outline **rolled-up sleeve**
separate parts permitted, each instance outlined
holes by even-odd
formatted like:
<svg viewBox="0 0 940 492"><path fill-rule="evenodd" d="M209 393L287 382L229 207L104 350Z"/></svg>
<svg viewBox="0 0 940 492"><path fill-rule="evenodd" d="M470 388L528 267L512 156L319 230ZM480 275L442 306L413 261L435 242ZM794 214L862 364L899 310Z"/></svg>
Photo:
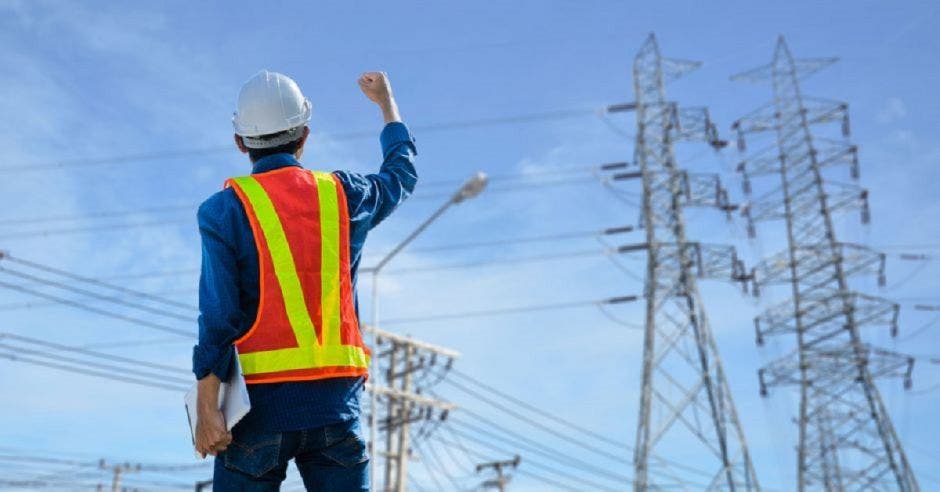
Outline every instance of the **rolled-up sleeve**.
<svg viewBox="0 0 940 492"><path fill-rule="evenodd" d="M198 343L193 350L193 373L200 380L211 372L224 381L228 380L234 357L233 343L240 336L241 314L239 307L239 275L235 246L226 240L226 227L232 227L225 221L232 219L226 213L221 192L206 200L200 207L197 214L202 246L202 263L199 287L199 306L200 314L198 320L199 332Z"/></svg>
<svg viewBox="0 0 940 492"><path fill-rule="evenodd" d="M393 122L386 125L381 134L380 139L383 155L383 162L378 173L364 175L347 171L335 171L345 186L351 222L366 222L369 229L376 226L413 192L417 181L415 158L417 153L414 139L406 125L400 122Z"/></svg>

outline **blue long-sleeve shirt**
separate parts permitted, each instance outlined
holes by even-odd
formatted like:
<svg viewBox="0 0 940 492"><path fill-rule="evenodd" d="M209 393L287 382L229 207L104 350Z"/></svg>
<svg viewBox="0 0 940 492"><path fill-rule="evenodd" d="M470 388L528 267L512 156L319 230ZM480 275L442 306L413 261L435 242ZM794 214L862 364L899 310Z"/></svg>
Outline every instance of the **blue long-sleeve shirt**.
<svg viewBox="0 0 940 492"><path fill-rule="evenodd" d="M256 317L259 297L259 274L258 253L247 216L233 189L228 188L214 194L200 205L197 216L202 243L202 265L199 292L199 340L193 351L193 372L198 380L211 372L224 381L228 379L234 362L233 343L249 329ZM414 164L416 149L413 138L403 123L394 122L385 126L380 137L384 160L378 173L365 175L346 171L334 171L345 189L350 219L350 253L353 290L356 297L357 272L361 259L362 248L369 230L386 218L413 190L417 180ZM244 421L273 432L306 429L350 420L359 417L363 378L336 378L316 381L248 385L252 408ZM291 154L276 154L257 160L253 164L252 175L288 166L301 166Z"/></svg>

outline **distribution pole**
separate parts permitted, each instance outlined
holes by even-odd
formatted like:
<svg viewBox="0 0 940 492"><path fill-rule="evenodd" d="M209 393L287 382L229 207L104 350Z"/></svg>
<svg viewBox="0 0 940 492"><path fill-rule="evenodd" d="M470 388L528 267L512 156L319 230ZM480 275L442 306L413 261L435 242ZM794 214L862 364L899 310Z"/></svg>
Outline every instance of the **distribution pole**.
<svg viewBox="0 0 940 492"><path fill-rule="evenodd" d="M781 180L742 211L749 221L748 230L753 235L755 221L784 220L786 225L787 249L760 262L753 271L755 294L772 285L790 286L792 298L765 311L754 320L758 345L769 335L796 334L796 350L759 370L761 393L766 396L769 386L792 385L800 387L798 459L798 490L883 490L918 491L918 485L874 382L875 377L901 376L909 387L913 358L875 348L862 341L860 328L867 325L887 326L896 335L898 306L893 302L854 291L847 282L852 274L875 272L884 285L884 255L857 244L838 242L832 214L849 209L861 209L863 222L869 221L867 191L851 184L841 184L824 177L826 169L848 164L853 178L858 178L857 148L843 139L849 135L847 104L802 96L799 79L835 63L835 58L793 59L784 39L780 37L771 63L733 77L739 80L771 80L773 87L773 101L735 122L739 148L744 151L744 134L771 132L777 141L739 164L746 193L751 193L751 177L776 175ZM842 139L821 137L810 126L834 122L841 123Z"/></svg>
<svg viewBox="0 0 940 492"><path fill-rule="evenodd" d="M141 472L141 464L132 465L128 463L109 465L103 458L99 462L99 467L103 470L110 470L112 473L112 487L111 485L112 492L121 492L121 479L123 474L128 473Z"/></svg>
<svg viewBox="0 0 940 492"><path fill-rule="evenodd" d="M496 488L501 492L505 492L506 486L511 479L511 476L503 474L506 467L517 468L521 460L521 456L517 455L511 460L486 462L477 464L476 469L477 473L488 468L493 468L498 476L494 479L488 480L483 483L483 487L488 488Z"/></svg>
<svg viewBox="0 0 940 492"><path fill-rule="evenodd" d="M373 334L376 340L373 363L377 373L385 374L385 380L381 385L370 383L368 388L378 400L382 400L384 405L374 407L384 409L385 416L371 415L377 421L377 433L371 442L379 443L378 434L384 432L384 450L373 449L373 459L383 457L385 465L383 492L403 492L407 491L408 471L408 462L411 457L411 423L426 421L443 421L455 406L451 403L424 396L423 392L441 381L458 356L457 352L402 336L364 326L364 330Z"/></svg>
<svg viewBox="0 0 940 492"><path fill-rule="evenodd" d="M678 167L673 145L680 140L703 140L717 149L723 146L705 108L680 109L677 104L666 99L664 84L698 67L700 63L661 57L655 36L651 34L636 56L632 70L636 103L612 106L609 111L636 111L637 130L634 154L639 171L614 174L613 180L641 180L643 195L642 223L647 241L632 248L647 253L645 334L640 404L634 460L636 491L691 487L706 490L760 490L697 284L697 278L712 277L743 281L746 274L732 247L703 244L687 239L684 207L715 207L729 213L733 208L716 174L691 173ZM714 474L705 478L666 468L650 458L658 455L695 464L698 468L707 467Z"/></svg>
<svg viewBox="0 0 940 492"><path fill-rule="evenodd" d="M410 418L402 418L398 427L398 453L396 465L397 475L398 492L404 492L407 481L407 473L408 463L410 456L410 445L409 441L410 435ZM404 360L404 370L400 375L401 381L401 389L404 394L412 394L412 374L415 369L415 346L412 344L407 344L404 348L405 355ZM400 404L401 406L400 416L407 416L411 415L412 407L412 402L409 400L401 400ZM393 373L392 377L400 377Z"/></svg>

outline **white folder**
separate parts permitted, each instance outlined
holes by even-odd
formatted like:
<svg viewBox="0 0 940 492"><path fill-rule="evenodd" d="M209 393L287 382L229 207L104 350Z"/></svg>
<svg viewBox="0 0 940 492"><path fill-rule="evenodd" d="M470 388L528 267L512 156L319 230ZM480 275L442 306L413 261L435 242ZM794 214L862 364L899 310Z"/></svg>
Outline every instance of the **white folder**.
<svg viewBox="0 0 940 492"><path fill-rule="evenodd" d="M219 403L226 425L227 430L231 430L249 411L251 407L246 383L236 353L235 358L235 366L232 370L229 381L221 383L219 391ZM184 395L184 402L190 428L190 432L193 446L195 446L195 432L198 418L197 403L197 383ZM199 453L195 453L200 459Z"/></svg>

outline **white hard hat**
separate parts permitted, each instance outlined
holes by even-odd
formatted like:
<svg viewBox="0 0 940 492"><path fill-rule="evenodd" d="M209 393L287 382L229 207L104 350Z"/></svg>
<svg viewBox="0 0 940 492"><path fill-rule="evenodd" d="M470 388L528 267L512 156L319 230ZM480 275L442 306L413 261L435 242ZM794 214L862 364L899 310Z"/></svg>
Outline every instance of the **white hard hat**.
<svg viewBox="0 0 940 492"><path fill-rule="evenodd" d="M283 74L262 70L245 82L239 92L236 111L233 117L234 130L237 135L242 136L246 146L250 148L264 148L278 146L300 138L304 127L310 119L312 112L311 103L304 97L295 81ZM251 138L284 132L290 130L288 134L272 139Z"/></svg>

